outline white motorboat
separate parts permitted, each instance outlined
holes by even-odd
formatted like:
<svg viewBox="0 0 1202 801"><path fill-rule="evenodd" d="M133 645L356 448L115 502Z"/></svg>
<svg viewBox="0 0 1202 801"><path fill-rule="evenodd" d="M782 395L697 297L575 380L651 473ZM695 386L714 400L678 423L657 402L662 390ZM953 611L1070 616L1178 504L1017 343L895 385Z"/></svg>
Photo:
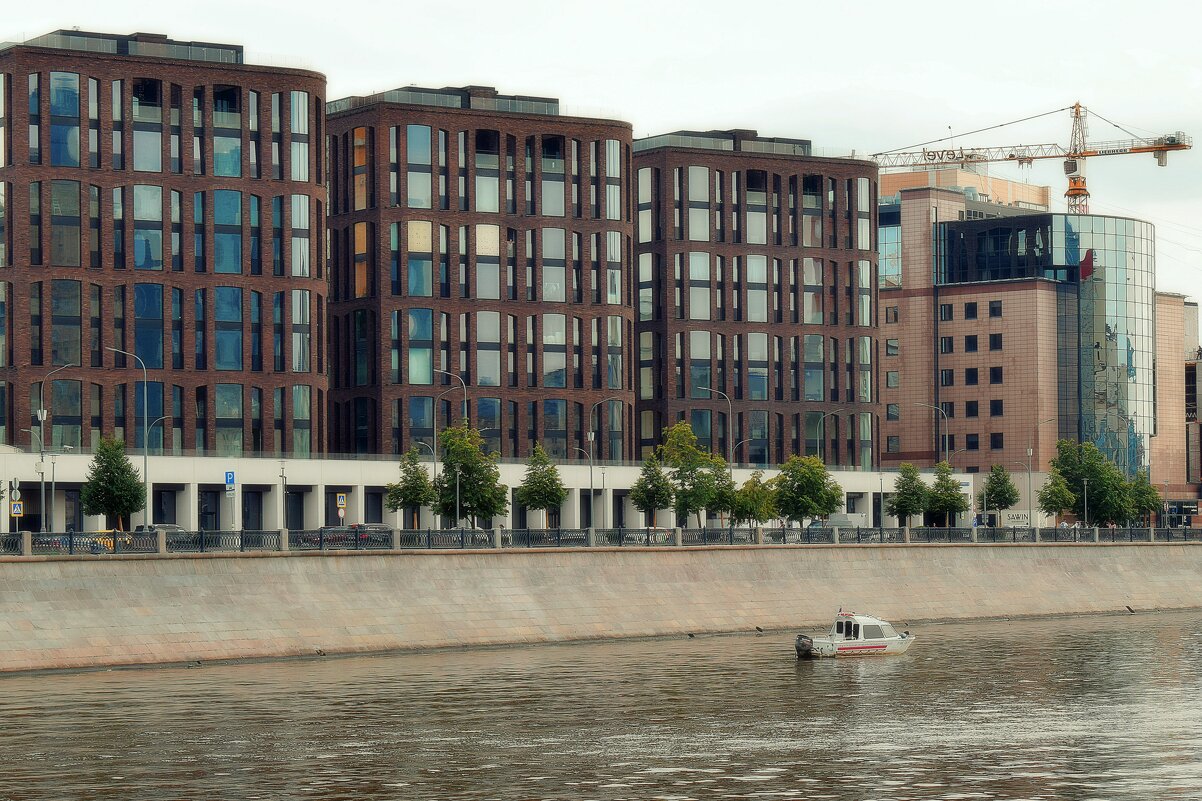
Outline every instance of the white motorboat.
<svg viewBox="0 0 1202 801"><path fill-rule="evenodd" d="M910 647L916 638L907 631L899 634L891 624L875 617L840 610L828 636L813 638L803 634L797 635L795 646L799 660L819 657L889 655L904 654Z"/></svg>

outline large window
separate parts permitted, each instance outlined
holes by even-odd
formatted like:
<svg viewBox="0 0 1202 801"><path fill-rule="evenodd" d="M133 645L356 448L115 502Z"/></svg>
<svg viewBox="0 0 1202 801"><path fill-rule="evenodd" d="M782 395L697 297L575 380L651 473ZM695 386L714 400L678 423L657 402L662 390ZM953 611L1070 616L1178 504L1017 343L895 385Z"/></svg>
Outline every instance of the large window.
<svg viewBox="0 0 1202 801"><path fill-rule="evenodd" d="M243 370L243 326L242 289L237 287L220 286L215 289L215 324L216 370Z"/></svg>
<svg viewBox="0 0 1202 801"><path fill-rule="evenodd" d="M163 287L159 284L139 283L134 288L135 352L148 369L161 369L164 365Z"/></svg>
<svg viewBox="0 0 1202 801"><path fill-rule="evenodd" d="M408 261L407 265L408 281L408 295L416 297L432 297L432 267L433 263L432 224L427 221L411 221L407 225L407 241Z"/></svg>
<svg viewBox="0 0 1202 801"><path fill-rule="evenodd" d="M476 382L478 386L501 386L501 359L500 314L496 312L479 312L476 316L477 373Z"/></svg>
<svg viewBox="0 0 1202 801"><path fill-rule="evenodd" d="M162 172L162 95L161 82L155 79L139 78L132 81L133 153L133 165L136 172Z"/></svg>
<svg viewBox="0 0 1202 801"><path fill-rule="evenodd" d="M291 274L295 277L310 277L310 199L307 195L295 194L291 197L291 221L292 231L291 246L292 250L291 259Z"/></svg>
<svg viewBox="0 0 1202 801"><path fill-rule="evenodd" d="M53 180L51 184L51 229L50 260L52 266L69 266L78 267L81 263L80 183L76 181Z"/></svg>
<svg viewBox="0 0 1202 801"><path fill-rule="evenodd" d="M542 215L564 217L565 209L565 183L564 138L559 136L542 136Z"/></svg>
<svg viewBox="0 0 1202 801"><path fill-rule="evenodd" d="M542 300L562 302L567 300L566 277L566 245L564 228L544 228L542 232L542 254L543 258L542 281Z"/></svg>
<svg viewBox="0 0 1202 801"><path fill-rule="evenodd" d="M243 386L239 384L217 384L215 393L216 439L216 451L218 455L233 456L241 455L243 448Z"/></svg>
<svg viewBox="0 0 1202 801"><path fill-rule="evenodd" d="M481 299L499 299L501 295L501 281L499 247L499 227L495 225L481 225L475 225L476 271L476 296Z"/></svg>
<svg viewBox="0 0 1202 801"><path fill-rule="evenodd" d="M747 347L746 351L748 370L748 392L750 400L767 400L769 384L769 356L768 335L763 333L751 333L746 336Z"/></svg>
<svg viewBox="0 0 1202 801"><path fill-rule="evenodd" d="M291 179L295 181L309 181L309 93L299 91L292 91L290 99L291 121L291 148L290 161Z"/></svg>
<svg viewBox="0 0 1202 801"><path fill-rule="evenodd" d="M433 383L433 313L431 309L410 309L408 313L408 368L407 381L411 384L429 385Z"/></svg>
<svg viewBox="0 0 1202 801"><path fill-rule="evenodd" d="M543 386L554 388L566 388L566 316L561 314L545 314L542 319L543 327Z"/></svg>
<svg viewBox="0 0 1202 801"><path fill-rule="evenodd" d="M50 147L51 165L55 166L80 167L80 114L79 75L75 73L50 72L50 106L51 128ZM3 151L0 151L0 163L4 163Z"/></svg>
<svg viewBox="0 0 1202 801"><path fill-rule="evenodd" d="M689 309L688 318L692 320L711 320L710 297L710 257L708 253L700 252L689 252L688 257L688 295Z"/></svg>
<svg viewBox="0 0 1202 801"><path fill-rule="evenodd" d="M432 208L431 131L430 126L416 125L408 125L406 129L406 147L408 167L407 172L407 205L411 208Z"/></svg>
<svg viewBox="0 0 1202 801"><path fill-rule="evenodd" d="M711 334L707 331L690 331L688 335L689 339L689 376L690 398L710 400L711 394L708 390L712 387L711 340Z"/></svg>
<svg viewBox="0 0 1202 801"><path fill-rule="evenodd" d="M768 276L767 257L760 255L748 255L746 259L746 273L747 297L746 320L752 322L768 322Z"/></svg>
<svg viewBox="0 0 1202 801"><path fill-rule="evenodd" d="M311 368L310 357L311 339L310 312L310 294L308 290L292 290L292 372L309 372Z"/></svg>
<svg viewBox="0 0 1202 801"><path fill-rule="evenodd" d="M136 184L133 188L134 214L134 228L133 251L134 265L136 269L161 271L163 267L163 204L162 187Z"/></svg>
<svg viewBox="0 0 1202 801"><path fill-rule="evenodd" d="M52 365L81 365L81 319L80 282L72 280L53 280L51 284L51 327Z"/></svg>
<svg viewBox="0 0 1202 801"><path fill-rule="evenodd" d="M214 174L218 176L241 177L242 146L241 131L241 91L238 86L218 85L213 87L213 124Z"/></svg>
<svg viewBox="0 0 1202 801"><path fill-rule="evenodd" d="M214 272L228 274L240 274L242 270L242 225L241 192L232 190L215 190L214 195Z"/></svg>

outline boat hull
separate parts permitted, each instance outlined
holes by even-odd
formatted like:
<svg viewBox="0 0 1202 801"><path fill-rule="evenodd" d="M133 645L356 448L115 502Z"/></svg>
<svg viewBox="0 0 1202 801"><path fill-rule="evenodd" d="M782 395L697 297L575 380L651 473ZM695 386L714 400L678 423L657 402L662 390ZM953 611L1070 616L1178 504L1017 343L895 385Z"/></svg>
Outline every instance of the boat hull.
<svg viewBox="0 0 1202 801"><path fill-rule="evenodd" d="M915 637L910 635L872 640L833 640L826 638L811 638L805 635L798 635L795 645L798 659L808 659L824 657L856 657L898 655L906 653L914 642Z"/></svg>

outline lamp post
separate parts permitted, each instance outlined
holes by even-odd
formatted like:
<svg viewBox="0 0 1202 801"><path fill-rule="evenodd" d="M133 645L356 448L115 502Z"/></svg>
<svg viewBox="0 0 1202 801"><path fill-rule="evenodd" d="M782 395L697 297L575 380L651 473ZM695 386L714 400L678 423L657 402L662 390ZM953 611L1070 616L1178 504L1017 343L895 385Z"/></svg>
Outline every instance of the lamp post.
<svg viewBox="0 0 1202 801"><path fill-rule="evenodd" d="M915 405L932 409L944 416L944 423L942 436L940 440L942 444L937 449L942 458L946 458L947 450L947 429L949 425L947 413L940 407L930 404L920 402L916 402ZM938 461L944 461L941 457Z"/></svg>
<svg viewBox="0 0 1202 801"><path fill-rule="evenodd" d="M594 458L594 446L596 427L594 423L597 408L601 405L609 402L622 399L616 396L611 396L595 402L591 405L589 413L589 429L586 434L589 445L590 483L590 502L589 506L590 518L590 524L595 523L595 515L594 511L595 503L595 490L593 484L593 473L592 469Z"/></svg>
<svg viewBox="0 0 1202 801"><path fill-rule="evenodd" d="M1057 418L1049 418L1037 422L1033 428L1026 452L1027 458L1028 498L1028 505L1029 525L1034 529L1033 504L1032 471L1034 460L1033 445L1038 433L1039 426L1050 422L1054 422Z"/></svg>
<svg viewBox="0 0 1202 801"><path fill-rule="evenodd" d="M828 452L827 448L829 440L825 434L825 419L830 416L836 416L845 410L841 407L833 410L822 415L819 422L819 427L822 433L823 440L822 443L822 455L824 465L828 463Z"/></svg>
<svg viewBox="0 0 1202 801"><path fill-rule="evenodd" d="M1085 526L1088 529L1088 488L1089 478L1082 478L1083 484L1083 515Z"/></svg>
<svg viewBox="0 0 1202 801"><path fill-rule="evenodd" d="M44 474L44 465L46 453L45 446L45 435L44 426L47 415L47 410L44 398L44 392L45 384L50 381L53 375L63 370L79 366L73 363L68 363L49 372L39 386L39 407L37 415L39 422L39 460L42 465L40 471L40 512L41 522L40 531L44 533L48 532L46 519L47 513Z"/></svg>
<svg viewBox="0 0 1202 801"><path fill-rule="evenodd" d="M282 488L281 497L281 514L280 527L284 529L288 529L287 520L287 492L286 469L286 460L280 459L280 471L279 476L281 479Z"/></svg>
<svg viewBox="0 0 1202 801"><path fill-rule="evenodd" d="M594 519L594 510L593 508L595 493L593 481L593 458L592 454L579 447L574 447L573 450L580 452L588 459L589 467L589 488L590 490L589 527L593 527L595 522Z"/></svg>
<svg viewBox="0 0 1202 801"><path fill-rule="evenodd" d="M437 458L435 450L430 444L420 440L415 440L416 443L424 447L431 452L432 460L432 465L435 477L437 476ZM435 428L435 435L437 432L437 428ZM420 528L420 518L418 522ZM420 516L420 509L419 511L419 518Z"/></svg>
<svg viewBox="0 0 1202 801"><path fill-rule="evenodd" d="M462 419L466 420L468 417L468 395L465 381L459 374L435 368L431 368L433 372L453 377L460 382L463 389L463 405L461 411Z"/></svg>
<svg viewBox="0 0 1202 801"><path fill-rule="evenodd" d="M460 528L460 465L455 465L456 491L455 512L456 510L455 526Z"/></svg>
<svg viewBox="0 0 1202 801"><path fill-rule="evenodd" d="M143 473L144 497L144 527L149 527L149 519L147 513L149 508L148 485L148 443L147 436L149 428L146 421L149 412L148 401L148 382L146 366L143 360L135 354L124 350L107 346L107 350L131 357L139 363L144 374L143 387L143 455L144 466Z"/></svg>
<svg viewBox="0 0 1202 801"><path fill-rule="evenodd" d="M707 387L703 387L708 393L720 395L725 399L728 406L727 431L726 442L727 440L727 460L733 481L733 449L732 445L733 439L733 406L728 395L723 391Z"/></svg>

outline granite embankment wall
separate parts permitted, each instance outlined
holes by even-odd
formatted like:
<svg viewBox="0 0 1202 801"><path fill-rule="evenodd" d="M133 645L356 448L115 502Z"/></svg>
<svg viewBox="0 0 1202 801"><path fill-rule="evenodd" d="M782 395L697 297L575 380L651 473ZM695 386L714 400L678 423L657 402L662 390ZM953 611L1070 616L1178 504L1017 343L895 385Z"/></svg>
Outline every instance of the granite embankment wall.
<svg viewBox="0 0 1202 801"><path fill-rule="evenodd" d="M11 558L0 560L0 670L6 671L337 653L716 632L825 627L839 606L875 613L897 622L986 617L1202 607L1202 544L785 546L461 552L420 552Z"/></svg>

